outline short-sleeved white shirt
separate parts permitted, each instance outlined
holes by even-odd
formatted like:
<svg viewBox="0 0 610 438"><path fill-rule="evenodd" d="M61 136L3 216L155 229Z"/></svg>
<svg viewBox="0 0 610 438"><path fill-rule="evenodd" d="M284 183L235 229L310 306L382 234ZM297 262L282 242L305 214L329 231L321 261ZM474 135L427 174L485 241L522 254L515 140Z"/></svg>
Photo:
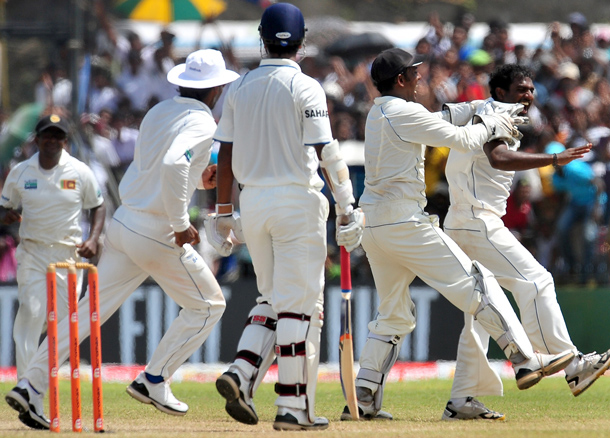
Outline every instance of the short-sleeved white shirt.
<svg viewBox="0 0 610 438"><path fill-rule="evenodd" d="M506 206L515 172L496 169L492 167L483 149L477 149L472 151L450 151L445 172L449 187L451 206L455 208L479 208L491 211L500 217L506 214ZM494 110L492 105L493 99L489 99L478 113L487 114L492 114ZM516 140L513 145L507 147L512 150L519 150L520 142Z"/></svg>
<svg viewBox="0 0 610 438"><path fill-rule="evenodd" d="M277 186L294 184L321 189L323 183L317 172L319 164L314 148L308 146L332 142L332 136L325 94L320 84L314 79L302 73L298 63L287 59L263 59L258 68L249 72L231 84L226 92L222 115L214 138L219 141L233 143L232 166L234 175L238 182L247 186Z"/></svg>
<svg viewBox="0 0 610 438"><path fill-rule="evenodd" d="M8 175L3 188L0 204L7 208L16 209L22 207L22 220L19 230L21 240L29 239L46 245L61 244L73 246L82 242L82 231L80 226L82 210L87 210L100 206L103 202L102 193L91 169L84 163L63 151L58 165L49 171L40 168L38 153L13 168Z"/></svg>

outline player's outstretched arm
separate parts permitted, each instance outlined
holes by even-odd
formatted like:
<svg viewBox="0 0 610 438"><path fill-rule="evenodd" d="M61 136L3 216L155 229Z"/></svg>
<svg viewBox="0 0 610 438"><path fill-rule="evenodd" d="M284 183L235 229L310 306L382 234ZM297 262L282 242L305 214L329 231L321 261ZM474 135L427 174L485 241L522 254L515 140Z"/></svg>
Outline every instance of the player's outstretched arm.
<svg viewBox="0 0 610 438"><path fill-rule="evenodd" d="M499 170L510 171L515 171L532 169L550 165L559 166L565 165L574 160L583 157L591 148L591 144L575 148L570 148L558 154L532 153L510 150L504 141L500 140L496 140L485 144L483 148L487 156L492 167Z"/></svg>

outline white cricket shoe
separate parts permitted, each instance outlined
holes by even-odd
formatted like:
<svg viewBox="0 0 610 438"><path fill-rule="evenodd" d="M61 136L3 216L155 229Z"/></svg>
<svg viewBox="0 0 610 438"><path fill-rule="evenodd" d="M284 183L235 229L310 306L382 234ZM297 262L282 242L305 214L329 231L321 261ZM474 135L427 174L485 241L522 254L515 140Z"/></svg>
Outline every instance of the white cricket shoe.
<svg viewBox="0 0 610 438"><path fill-rule="evenodd" d="M171 415L181 416L186 414L188 410L188 405L176 399L172 392L168 381L164 381L156 384L149 382L144 373L142 371L133 382L128 386L126 390L129 395L140 402L147 404L151 404L161 411Z"/></svg>
<svg viewBox="0 0 610 438"><path fill-rule="evenodd" d="M360 387L356 387L356 392L359 415L360 419L367 420L393 420L393 416L388 412L375 409L374 404L374 397L370 388ZM341 421L352 421L353 419L348 407L346 405L340 417Z"/></svg>
<svg viewBox="0 0 610 438"><path fill-rule="evenodd" d="M464 404L460 406L454 404L452 400L448 401L441 419L447 421L464 420L487 420L504 421L506 417L504 414L488 409L484 404L473 397L467 397Z"/></svg>
<svg viewBox="0 0 610 438"><path fill-rule="evenodd" d="M228 371L220 376L216 381L216 388L220 395L226 399L225 411L235 420L245 424L254 425L258 423L258 418L252 401L247 392L241 390L241 384L239 376L235 373Z"/></svg>
<svg viewBox="0 0 610 438"><path fill-rule="evenodd" d="M569 350L556 355L545 354L536 352L533 357L517 365L512 365L516 375L517 384L518 388L522 390L530 388L539 382L542 378L556 373L562 370L568 366L575 356L573 352Z"/></svg>
<svg viewBox="0 0 610 438"><path fill-rule="evenodd" d="M287 430L298 431L321 430L326 430L329 426L329 420L323 417L316 417L312 424L309 420L308 415L306 410L295 409L284 407L278 407L278 411L274 421L273 428L280 431Z"/></svg>
<svg viewBox="0 0 610 438"><path fill-rule="evenodd" d="M43 409L43 401L44 395L38 392L32 387L27 379L21 379L18 383L5 397L6 402L15 410L19 412L19 420L28 427L35 429L48 430L50 427L50 421L44 416Z"/></svg>
<svg viewBox="0 0 610 438"><path fill-rule="evenodd" d="M597 354L593 352L586 355L579 353L565 369L566 376L566 380L574 396L578 396L587 389L601 376L606 372L610 366L610 349L602 354Z"/></svg>

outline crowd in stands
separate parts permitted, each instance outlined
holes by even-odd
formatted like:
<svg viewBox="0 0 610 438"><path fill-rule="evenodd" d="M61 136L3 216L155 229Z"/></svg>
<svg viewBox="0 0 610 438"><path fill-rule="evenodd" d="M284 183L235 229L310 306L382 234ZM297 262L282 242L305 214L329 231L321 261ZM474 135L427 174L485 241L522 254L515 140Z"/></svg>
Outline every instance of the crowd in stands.
<svg viewBox="0 0 610 438"><path fill-rule="evenodd" d="M593 32L585 16L576 12L569 15L565 23L550 23L547 39L534 48L513 44L509 37L509 23L492 19L487 35L479 42L474 41L470 32L476 18L468 13L456 22L443 22L435 13L430 16L428 30L411 50L425 57L427 61L418 68L422 77L417 90L417 100L431 111L439 111L444 103L489 98L488 77L495 67L505 63L518 63L533 70L536 90L535 108L530 109L531 124L523 129L522 150L537 152L557 151L591 142L594 147L584 160L571 163L575 170L569 180L555 174L553 166L517 173L504 222L554 276L557 284L606 285L609 281L610 237L608 233L610 207L607 201L610 188L610 32ZM79 128L87 152L85 156L107 192L106 196L117 205L116 187L132 158L140 121L149 107L178 93L165 79L167 71L182 60L175 55L172 33L163 29L156 44L144 45L136 33L119 34L103 11L98 11L99 33L96 50L91 59L89 92ZM340 141L363 141L365 118L377 92L369 77L370 65L375 56L329 57L319 48L319 55L303 57L301 65L304 72L319 80L327 94L329 113L334 136ZM36 101L55 111L69 111L72 87L64 66L57 63L44 70L34 92ZM443 218L450 203L443 169L449 151L444 148L427 148L426 179L429 212ZM229 281L252 274L247 248L243 245L230 258L220 259L203 241L201 251L222 281ZM11 258L18 238L15 229L0 229L0 281L13 281ZM206 193L194 200L191 220L202 228L202 218L214 204L214 193ZM329 220L328 277L338 277L338 252L334 242L334 220ZM258 64L258 60L242 61L233 56L230 45L221 47L230 68L241 73ZM355 278L371 278L363 250L352 252ZM352 169L356 194L361 194L363 187L362 167ZM31 143L26 142L15 156L14 161L25 159L34 152ZM220 117L221 103L215 109L215 116ZM571 32L562 32L568 24Z"/></svg>

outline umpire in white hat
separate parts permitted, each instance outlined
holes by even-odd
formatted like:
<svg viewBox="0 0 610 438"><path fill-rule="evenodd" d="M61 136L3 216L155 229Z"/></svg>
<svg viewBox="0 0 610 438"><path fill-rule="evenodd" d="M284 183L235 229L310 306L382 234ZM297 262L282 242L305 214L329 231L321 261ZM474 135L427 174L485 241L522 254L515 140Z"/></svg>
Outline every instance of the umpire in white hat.
<svg viewBox="0 0 610 438"><path fill-rule="evenodd" d="M151 404L163 412L173 415L185 415L188 409L187 404L176 399L169 386L169 379L181 364L200 347L224 312L225 300L215 277L193 246L199 242L198 230L190 223L187 209L194 189L215 189L215 166L209 166L216 124L211 111L221 94L223 86L239 77L237 73L226 69L221 53L215 50L199 50L189 55L185 63L174 67L166 76L169 82L179 87L179 95L158 104L147 113L142 122L133 160L122 179L119 189L122 205L115 213L108 229L104 250L98 266L100 295L100 320L104 323L145 279L151 276L182 309L164 335L145 369L127 388L129 395L141 402ZM25 418L31 427L48 428L49 424L42 411L43 396L48 386L46 343L43 343L17 386L6 396L7 402ZM68 320L63 318L58 327L60 364L69 356ZM81 341L89 335L90 329L85 318L79 328ZM79 304L80 312L87 312L89 300L87 295Z"/></svg>

